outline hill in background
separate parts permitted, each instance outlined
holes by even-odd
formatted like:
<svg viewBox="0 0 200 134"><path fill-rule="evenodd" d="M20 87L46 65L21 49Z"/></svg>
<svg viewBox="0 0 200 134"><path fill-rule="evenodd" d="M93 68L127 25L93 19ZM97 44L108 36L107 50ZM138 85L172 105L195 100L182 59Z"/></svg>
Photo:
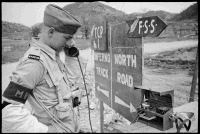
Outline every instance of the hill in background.
<svg viewBox="0 0 200 134"><path fill-rule="evenodd" d="M31 31L32 32L30 27L25 26L21 24L15 23L10 22L2 21L2 38L15 39L30 39L31 35Z"/></svg>
<svg viewBox="0 0 200 134"><path fill-rule="evenodd" d="M63 8L69 12L74 15L80 20L83 25L80 29L80 30L83 34L85 29L89 30L90 31L93 25L103 20L107 20L109 22L119 22L127 20L136 19L134 18L141 17L158 16L164 21L165 21L168 26L164 32L161 36L164 37L178 37L193 34L198 34L198 24L196 20L198 20L198 5L196 4L193 5L184 10L179 14L175 13L171 13L164 11L161 10L157 11L149 11L142 13L136 13L126 14L123 12L103 4L99 2L77 2L79 3L75 3L64 6ZM189 20L190 21L185 21L185 20ZM189 16L191 17L186 17Z"/></svg>
<svg viewBox="0 0 200 134"><path fill-rule="evenodd" d="M85 29L83 28L86 28L90 30L92 26L93 25L103 20L106 20L110 22L114 22L121 21L126 19L125 16L126 15L124 12L118 11L118 10L106 5L99 2L75 2L75 3L64 6L63 9L67 10L69 12L73 15L76 16L83 25L81 28L81 31Z"/></svg>
<svg viewBox="0 0 200 134"><path fill-rule="evenodd" d="M106 5L99 2L75 2L77 3L70 4L63 7L66 10L77 17L82 23L85 27L86 26L90 27L96 23L100 22L98 21L106 20L109 22L119 22L127 20L133 19L139 16L139 17L158 16L162 19L167 21L168 20L172 18L172 17L176 15L175 13L171 13L163 11L149 11L145 13L137 13L127 14L121 11L115 9L111 7Z"/></svg>
<svg viewBox="0 0 200 134"><path fill-rule="evenodd" d="M185 10L184 10L179 14L177 14L170 20L175 21L190 20L193 20L197 22L198 20L198 3L196 3L192 5Z"/></svg>
<svg viewBox="0 0 200 134"><path fill-rule="evenodd" d="M150 11L143 13L135 13L129 14L129 18L133 18L138 16L143 17L155 16L159 16L162 20L167 21L174 17L176 14L177 13L171 13L164 11L161 10L157 11Z"/></svg>
<svg viewBox="0 0 200 134"><path fill-rule="evenodd" d="M185 23L183 26L182 21L189 20L188 25L192 22L190 21L195 21L198 27L198 3L192 5L185 10L184 10L179 14L171 13L163 11L150 11L143 13L135 13L127 14L104 4L99 2L75 2L75 3L64 6L63 8L78 18L82 24L82 26L77 33L80 34L84 34L84 31L87 29L89 33L93 25L103 20L107 20L109 22L119 22L136 18L137 17L139 17L158 16L168 24L170 24L172 28L171 29L177 33L176 31L182 27L185 27ZM26 38L31 37L33 35L33 31L30 28L20 24L2 21L2 37L5 38L23 38L23 36L26 36ZM41 27L41 23L37 23L32 27ZM188 29L191 29L189 26ZM16 36L21 36L19 37Z"/></svg>

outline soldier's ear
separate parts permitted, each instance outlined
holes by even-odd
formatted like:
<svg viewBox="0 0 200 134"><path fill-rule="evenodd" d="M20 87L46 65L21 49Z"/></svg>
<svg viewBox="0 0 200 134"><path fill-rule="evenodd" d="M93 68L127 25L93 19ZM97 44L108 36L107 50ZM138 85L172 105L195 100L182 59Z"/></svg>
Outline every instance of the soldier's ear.
<svg viewBox="0 0 200 134"><path fill-rule="evenodd" d="M48 34L51 36L53 36L54 32L55 34L55 29L52 27L50 27L48 31Z"/></svg>

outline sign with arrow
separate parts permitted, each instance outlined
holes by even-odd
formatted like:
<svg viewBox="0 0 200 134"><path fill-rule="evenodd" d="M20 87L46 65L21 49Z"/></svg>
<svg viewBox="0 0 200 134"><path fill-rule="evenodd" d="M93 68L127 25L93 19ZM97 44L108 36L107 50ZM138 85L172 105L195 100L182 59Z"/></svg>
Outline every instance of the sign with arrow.
<svg viewBox="0 0 200 134"><path fill-rule="evenodd" d="M95 83L95 93L96 97L103 101L105 103L109 106L111 106L111 96L110 98L111 90L111 70L110 63L111 61L110 54L106 52L98 51L94 51L94 65Z"/></svg>
<svg viewBox="0 0 200 134"><path fill-rule="evenodd" d="M130 109L130 113L136 112L136 110L130 101L130 105L127 104L118 97L115 95L115 103L117 103L126 107Z"/></svg>
<svg viewBox="0 0 200 134"><path fill-rule="evenodd" d="M119 24L109 25L107 34L109 38L108 39L109 44L108 51L99 51L99 46L98 49L94 49L94 62L95 84L95 93L96 97L112 108L117 112L130 121L132 121L137 112L136 108L140 106L141 94L140 90L134 90L134 86L142 86L142 55L143 51L142 46L142 38L126 38L126 34L129 29L125 22ZM95 46L99 43L97 39L92 41L92 45Z"/></svg>
<svg viewBox="0 0 200 134"><path fill-rule="evenodd" d="M110 25L110 32L109 34L110 38L109 42L111 42L110 46L111 62L111 69L112 67L111 76L112 80L111 91L111 105L114 110L130 121L132 121L137 111L136 109L140 106L141 98L141 92L138 90L134 90L134 87L137 86L142 85L142 67L143 69L142 60L142 56L143 52L142 45L142 38L126 38L126 34L129 29L129 28L125 22L123 23L116 24L114 25Z"/></svg>
<svg viewBox="0 0 200 134"><path fill-rule="evenodd" d="M114 23L108 25L106 21L101 22L93 27L91 33L92 37L91 46L94 51L94 61L95 83L95 94L97 98L98 98L124 117L130 121L133 121L137 113L137 109L141 104L142 99L142 95L141 90L134 90L134 87L138 86L142 86L142 82L143 59L143 50L142 37L156 37L165 29L167 25L157 16L151 16L153 17L140 18L121 23Z"/></svg>
<svg viewBox="0 0 200 134"><path fill-rule="evenodd" d="M102 89L98 86L97 89L98 91L103 93L103 94L109 98L109 91Z"/></svg>
<svg viewBox="0 0 200 134"><path fill-rule="evenodd" d="M128 30L127 37L131 37L129 38L136 37L156 37L160 35L161 33L167 26L163 20L162 20L157 16L152 16L150 17L138 18L134 20L131 20L127 21L128 26L129 24L130 29Z"/></svg>

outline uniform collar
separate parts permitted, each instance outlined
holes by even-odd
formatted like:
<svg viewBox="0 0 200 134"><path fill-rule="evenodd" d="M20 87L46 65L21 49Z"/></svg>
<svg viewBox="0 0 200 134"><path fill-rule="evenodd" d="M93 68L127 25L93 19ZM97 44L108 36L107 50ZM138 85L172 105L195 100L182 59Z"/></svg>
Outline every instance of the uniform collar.
<svg viewBox="0 0 200 134"><path fill-rule="evenodd" d="M52 48L47 45L43 43L38 41L39 38L32 38L32 43L31 44L32 46L36 46L40 48L42 50L53 59L56 60L56 51L52 49Z"/></svg>

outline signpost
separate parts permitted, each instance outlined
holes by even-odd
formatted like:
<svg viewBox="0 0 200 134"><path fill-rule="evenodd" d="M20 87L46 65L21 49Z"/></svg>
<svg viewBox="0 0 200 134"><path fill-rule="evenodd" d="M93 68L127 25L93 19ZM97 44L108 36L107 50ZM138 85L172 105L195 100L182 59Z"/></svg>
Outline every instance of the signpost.
<svg viewBox="0 0 200 134"><path fill-rule="evenodd" d="M142 95L140 90L134 90L134 86L142 86L142 79L143 57L143 48L142 37L151 36L149 37L157 36L165 29L167 25L157 16L152 16L154 17L149 17L132 20L123 23L117 24L109 24L105 21L101 22L93 27L92 40L91 44L94 51L94 65L95 75L95 93L96 97L100 99L100 105L101 125L103 124L103 107L102 109L103 103L105 103L131 122L133 121L134 117L137 113L137 109L140 105L142 100ZM103 130L103 125L100 130Z"/></svg>

